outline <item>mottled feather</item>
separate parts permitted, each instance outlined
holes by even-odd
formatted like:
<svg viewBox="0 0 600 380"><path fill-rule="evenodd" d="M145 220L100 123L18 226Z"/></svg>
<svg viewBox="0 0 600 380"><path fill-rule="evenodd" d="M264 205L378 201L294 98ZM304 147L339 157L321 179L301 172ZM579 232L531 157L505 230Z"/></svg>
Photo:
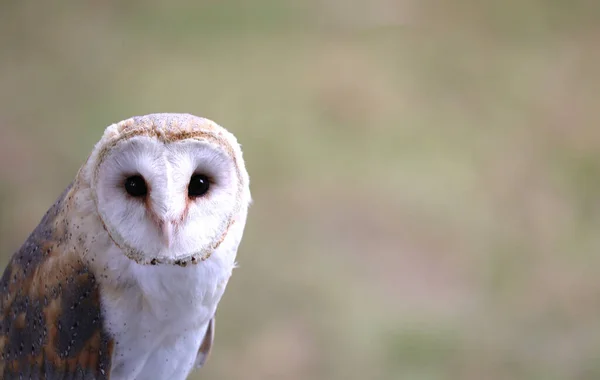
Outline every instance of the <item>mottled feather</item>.
<svg viewBox="0 0 600 380"><path fill-rule="evenodd" d="M112 341L103 327L103 318L100 305L99 285L94 275L77 254L66 249L65 222L58 217L60 210L64 207L70 186L49 210L21 248L13 256L0 281L0 379L46 379L50 380L67 379L108 379L113 346Z"/></svg>

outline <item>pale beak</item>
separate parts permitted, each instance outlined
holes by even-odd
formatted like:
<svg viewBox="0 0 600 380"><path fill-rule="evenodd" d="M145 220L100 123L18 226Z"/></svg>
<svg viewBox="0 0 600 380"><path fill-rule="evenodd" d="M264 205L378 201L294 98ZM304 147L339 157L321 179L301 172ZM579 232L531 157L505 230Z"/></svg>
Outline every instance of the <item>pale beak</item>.
<svg viewBox="0 0 600 380"><path fill-rule="evenodd" d="M165 244L168 249L169 247L170 249L173 238L174 230L174 226L173 222L167 221L169 222L163 222L161 225L162 237Z"/></svg>

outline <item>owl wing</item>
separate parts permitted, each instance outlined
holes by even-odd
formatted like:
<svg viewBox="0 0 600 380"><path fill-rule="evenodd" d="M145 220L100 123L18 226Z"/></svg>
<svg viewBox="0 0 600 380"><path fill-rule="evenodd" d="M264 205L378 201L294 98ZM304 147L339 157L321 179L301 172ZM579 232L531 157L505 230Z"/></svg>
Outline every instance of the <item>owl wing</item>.
<svg viewBox="0 0 600 380"><path fill-rule="evenodd" d="M205 363L211 350L214 339L215 325L215 317L213 316L209 322L203 339L198 352L196 360L194 366L197 369L202 367Z"/></svg>
<svg viewBox="0 0 600 380"><path fill-rule="evenodd" d="M98 284L94 275L74 253L68 253L63 244L65 238L60 236L64 226L58 217L64 205L69 186L43 219L24 244L13 256L0 280L0 379L109 379L113 342L103 327Z"/></svg>

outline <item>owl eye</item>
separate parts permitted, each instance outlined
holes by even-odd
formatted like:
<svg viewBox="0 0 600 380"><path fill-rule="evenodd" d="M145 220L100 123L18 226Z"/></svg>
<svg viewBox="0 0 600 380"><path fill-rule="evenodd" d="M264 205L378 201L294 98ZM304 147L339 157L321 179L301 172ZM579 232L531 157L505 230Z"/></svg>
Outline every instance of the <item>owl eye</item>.
<svg viewBox="0 0 600 380"><path fill-rule="evenodd" d="M128 194L134 197L144 197L147 193L147 186L145 181L143 177L139 175L135 175L126 178L124 186Z"/></svg>
<svg viewBox="0 0 600 380"><path fill-rule="evenodd" d="M188 187L188 195L191 197L198 197L202 196L208 192L210 184L209 179L206 175L200 174L194 174L191 178Z"/></svg>

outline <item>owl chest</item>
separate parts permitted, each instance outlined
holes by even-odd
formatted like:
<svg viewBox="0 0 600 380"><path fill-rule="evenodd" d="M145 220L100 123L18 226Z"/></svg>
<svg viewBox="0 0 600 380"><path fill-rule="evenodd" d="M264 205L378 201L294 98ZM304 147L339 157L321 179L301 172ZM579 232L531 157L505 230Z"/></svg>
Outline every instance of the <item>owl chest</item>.
<svg viewBox="0 0 600 380"><path fill-rule="evenodd" d="M136 285L126 288L120 297L109 297L103 302L106 327L115 340L112 364L111 379L121 380L144 379L185 379L192 369L209 322L214 315L219 302L231 273L231 268L225 268L206 262L207 266L196 266L188 268L170 267L165 268L149 267L135 268Z"/></svg>

